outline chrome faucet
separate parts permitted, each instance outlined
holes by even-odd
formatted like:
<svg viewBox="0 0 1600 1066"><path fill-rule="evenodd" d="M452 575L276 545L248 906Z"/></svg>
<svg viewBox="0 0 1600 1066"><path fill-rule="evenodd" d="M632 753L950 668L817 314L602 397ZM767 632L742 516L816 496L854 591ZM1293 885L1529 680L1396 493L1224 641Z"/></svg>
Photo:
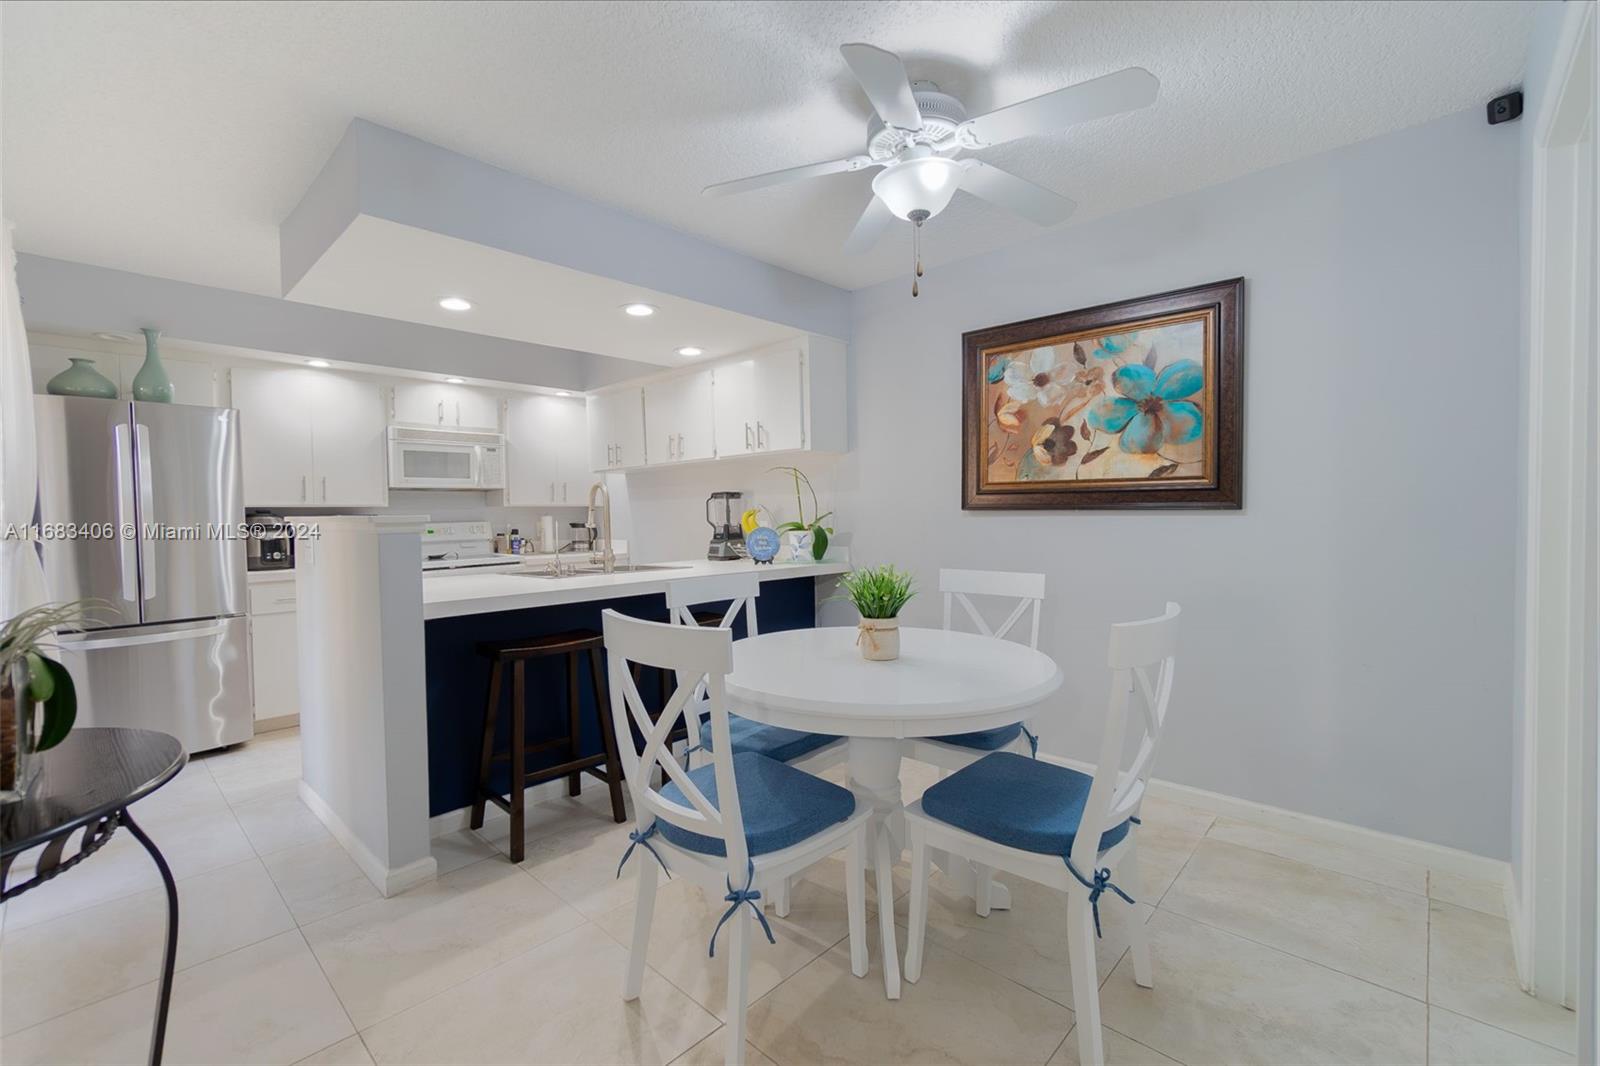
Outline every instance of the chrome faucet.
<svg viewBox="0 0 1600 1066"><path fill-rule="evenodd" d="M590 529L595 529L595 502L597 493L605 495L604 525L602 533L604 549L600 556L600 561L605 573L610 574L615 573L615 557L612 540L612 508L608 490L603 482L596 482L590 487L585 523Z"/></svg>

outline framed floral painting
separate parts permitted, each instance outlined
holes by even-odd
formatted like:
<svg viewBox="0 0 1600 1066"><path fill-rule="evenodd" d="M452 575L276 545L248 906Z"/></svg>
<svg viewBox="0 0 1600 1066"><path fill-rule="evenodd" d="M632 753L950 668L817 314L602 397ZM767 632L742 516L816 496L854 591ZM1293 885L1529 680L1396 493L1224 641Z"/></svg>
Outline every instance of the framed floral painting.
<svg viewBox="0 0 1600 1066"><path fill-rule="evenodd" d="M1241 340L1243 279L1232 280L970 332L963 336L963 509L1239 508L1241 504L1242 438Z"/></svg>

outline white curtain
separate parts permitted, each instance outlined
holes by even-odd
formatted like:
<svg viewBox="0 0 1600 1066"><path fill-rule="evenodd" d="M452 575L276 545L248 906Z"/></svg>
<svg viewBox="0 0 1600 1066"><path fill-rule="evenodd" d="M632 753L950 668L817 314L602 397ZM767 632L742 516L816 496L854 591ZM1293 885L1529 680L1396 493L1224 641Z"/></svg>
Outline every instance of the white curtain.
<svg viewBox="0 0 1600 1066"><path fill-rule="evenodd" d="M0 622L44 600L44 577L35 542L30 536L17 537L18 532L26 533L34 522L37 496L37 475L32 376L16 275L16 260L10 223L0 222L0 271L3 275L3 294L0 298Z"/></svg>

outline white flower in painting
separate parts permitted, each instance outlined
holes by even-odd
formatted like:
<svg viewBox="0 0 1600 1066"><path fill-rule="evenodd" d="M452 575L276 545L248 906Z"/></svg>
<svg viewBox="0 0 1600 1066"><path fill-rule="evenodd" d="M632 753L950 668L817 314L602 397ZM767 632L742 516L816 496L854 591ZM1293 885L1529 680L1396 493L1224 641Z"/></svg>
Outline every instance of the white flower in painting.
<svg viewBox="0 0 1600 1066"><path fill-rule="evenodd" d="M1060 405L1066 398L1065 382L1071 379L1071 363L1058 361L1055 348L1047 346L1028 352L1026 358L1013 359L1005 369L1004 380L1008 394L1013 400L1023 403L1034 402L1046 407Z"/></svg>

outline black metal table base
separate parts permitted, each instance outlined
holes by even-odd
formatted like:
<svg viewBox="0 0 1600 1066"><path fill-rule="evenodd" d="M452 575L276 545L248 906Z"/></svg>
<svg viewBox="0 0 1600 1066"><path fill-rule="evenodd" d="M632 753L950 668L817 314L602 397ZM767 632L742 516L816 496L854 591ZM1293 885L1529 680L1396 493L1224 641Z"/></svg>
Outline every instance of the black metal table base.
<svg viewBox="0 0 1600 1066"><path fill-rule="evenodd" d="M176 884L168 864L157 847L131 817L126 809L121 812L121 821L146 850L160 873L167 897L167 919L165 947L158 994L157 1011L151 1041L149 1059L151 1066L158 1066L162 1061L175 967L179 922L178 899Z"/></svg>

